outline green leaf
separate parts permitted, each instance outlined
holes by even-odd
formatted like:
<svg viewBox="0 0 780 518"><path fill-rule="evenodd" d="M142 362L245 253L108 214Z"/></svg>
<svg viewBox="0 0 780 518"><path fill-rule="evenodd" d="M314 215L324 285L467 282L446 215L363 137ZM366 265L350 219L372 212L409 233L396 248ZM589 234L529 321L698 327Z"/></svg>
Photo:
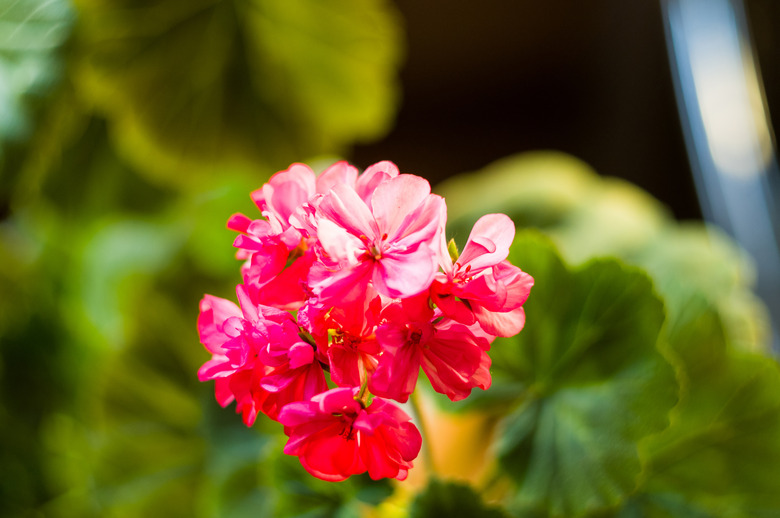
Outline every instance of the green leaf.
<svg viewBox="0 0 780 518"><path fill-rule="evenodd" d="M677 501L675 505L686 510L683 516L695 516L697 512L715 516L753 517L776 516L780 508L780 368L774 359L730 347L727 343L716 312L703 298L689 300L684 313L669 333L670 344L680 360L683 389L680 403L672 415L672 426L646 443L645 448L649 463L642 490L631 506L644 508Z"/></svg>
<svg viewBox="0 0 780 518"><path fill-rule="evenodd" d="M709 511L698 506L695 502L691 502L684 493L677 493L673 492L662 494L641 494L630 501L614 516L621 518L720 518L725 515L716 512Z"/></svg>
<svg viewBox="0 0 780 518"><path fill-rule="evenodd" d="M3 0L0 4L0 115L0 143L7 139L20 139L28 136L32 128L30 102L45 95L58 80L62 71L62 65L58 53L70 34L70 28L73 17L69 3L65 0Z"/></svg>
<svg viewBox="0 0 780 518"><path fill-rule="evenodd" d="M432 518L445 516L451 518L504 518L508 516L504 511L496 507L486 505L472 487L464 484L452 481L443 481L432 477L425 489L415 497L409 511L410 518Z"/></svg>
<svg viewBox="0 0 780 518"><path fill-rule="evenodd" d="M81 261L81 269L77 273L78 284L73 289L78 295L79 307L69 308L76 320L84 325L79 331L86 336L92 335L96 345L119 348L125 344L128 331L128 308L122 305L138 296L139 285L143 286L150 274L158 272L170 263L181 244L183 236L175 224L121 218L114 221L103 221L87 236Z"/></svg>
<svg viewBox="0 0 780 518"><path fill-rule="evenodd" d="M11 195L17 189L16 183L22 181L30 183L29 172L22 164L25 147L38 130L48 134L58 130L61 124L58 117L65 109L53 103L53 95L63 75L64 63L62 50L70 35L74 16L69 0L0 0L0 211L5 211L13 205ZM51 153L47 146L40 145L30 154L33 162L41 162ZM45 113L47 107L55 114Z"/></svg>
<svg viewBox="0 0 780 518"><path fill-rule="evenodd" d="M497 385L506 380L524 383L527 389L516 398L517 408L505 419L502 433L498 436L497 451L502 468L519 484L512 506L517 512L544 511L552 516L576 516L617 505L633 491L642 468L637 445L641 439L668 426L668 413L678 398L673 369L655 346L664 320L664 310L646 274L613 260L596 260L572 270L562 263L551 244L537 235L524 232L514 242L509 260L535 277L535 285L526 304L526 328L516 337L496 341L490 351Z"/></svg>
<svg viewBox="0 0 780 518"><path fill-rule="evenodd" d="M755 273L751 261L737 245L719 229L692 223L685 223L669 228L633 255L632 260L643 267L653 276L658 290L663 295L673 321L683 314L691 298L704 298L719 315L728 342L745 349L767 352L771 344L769 317L763 304L751 290L755 283Z"/></svg>
<svg viewBox="0 0 780 518"><path fill-rule="evenodd" d="M77 79L85 99L107 116L124 157L158 180L178 184L197 173L236 168L267 172L318 153L337 153L355 141L379 137L388 129L398 99L396 74L400 58L400 32L392 7L384 0L339 0L333 3L310 0L232 2L227 0L148 0L141 2L118 0L77 0L81 22L81 51Z"/></svg>

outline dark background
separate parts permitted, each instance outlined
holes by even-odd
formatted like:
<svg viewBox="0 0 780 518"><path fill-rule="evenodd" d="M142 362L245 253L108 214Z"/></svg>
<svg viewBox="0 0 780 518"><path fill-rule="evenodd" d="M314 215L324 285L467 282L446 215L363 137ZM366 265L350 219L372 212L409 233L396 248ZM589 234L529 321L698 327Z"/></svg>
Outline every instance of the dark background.
<svg viewBox="0 0 780 518"><path fill-rule="evenodd" d="M355 148L352 159L360 168L390 156L405 171L426 175L433 183L456 173L476 170L499 158L519 152L542 149L562 150L579 157L603 175L625 178L650 192L669 206L676 217L686 219L701 217L684 145L669 68L660 2L615 0L530 2L505 0L437 2L395 0L407 30L407 60L401 76L404 96L395 128L384 140ZM776 0L746 0L745 5L770 109L776 119L780 103L780 60L777 29L780 24L780 3Z"/></svg>

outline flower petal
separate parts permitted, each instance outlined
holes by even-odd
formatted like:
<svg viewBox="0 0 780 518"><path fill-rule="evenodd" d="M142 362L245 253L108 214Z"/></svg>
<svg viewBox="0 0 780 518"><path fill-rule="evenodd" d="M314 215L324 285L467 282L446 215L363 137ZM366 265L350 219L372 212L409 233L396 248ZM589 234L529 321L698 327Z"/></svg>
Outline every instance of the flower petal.
<svg viewBox="0 0 780 518"><path fill-rule="evenodd" d="M513 336L518 333L523 329L525 322L525 312L522 306L507 312L495 312L487 310L481 306L476 305L473 307L475 316L483 330L491 335L505 337Z"/></svg>
<svg viewBox="0 0 780 518"><path fill-rule="evenodd" d="M403 174L378 185L371 199L371 209L381 232L387 234L390 240L396 239L398 231L404 219L413 214L430 194L430 184L423 178L413 175Z"/></svg>
<svg viewBox="0 0 780 518"><path fill-rule="evenodd" d="M471 271L476 272L494 265L506 259L515 234L515 226L511 219L505 214L488 214L480 218L473 227L468 240L457 262L464 267L471 266Z"/></svg>
<svg viewBox="0 0 780 518"><path fill-rule="evenodd" d="M404 298L416 295L428 289L433 281L438 264L437 258L427 246L420 246L415 249L406 251L402 253L391 253L383 255L381 259L375 263L372 279L375 287L378 292L391 298Z"/></svg>

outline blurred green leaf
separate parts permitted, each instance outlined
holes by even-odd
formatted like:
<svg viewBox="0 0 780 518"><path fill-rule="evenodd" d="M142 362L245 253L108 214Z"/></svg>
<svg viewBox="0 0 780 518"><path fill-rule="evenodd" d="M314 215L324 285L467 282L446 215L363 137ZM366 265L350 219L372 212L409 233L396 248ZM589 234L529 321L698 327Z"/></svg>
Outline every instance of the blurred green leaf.
<svg viewBox="0 0 780 518"><path fill-rule="evenodd" d="M683 317L691 298L704 298L718 314L728 342L740 348L768 353L771 344L769 320L766 308L752 291L755 281L755 273L749 258L730 238L716 228L690 223L671 226L629 259L645 268L653 276L658 290L664 296L672 322Z"/></svg>
<svg viewBox="0 0 780 518"><path fill-rule="evenodd" d="M73 15L69 2L65 0L1 0L0 5L0 145L4 140L25 138L31 131L32 123L29 103L45 95L58 80L63 68L58 53L69 36Z"/></svg>
<svg viewBox="0 0 780 518"><path fill-rule="evenodd" d="M112 131L125 158L156 179L179 185L200 172L235 168L266 172L317 153L339 152L354 141L376 138L388 130L398 97L395 77L400 59L400 38L397 20L390 4L383 0L342 0L324 3L312 0L230 2L226 0L76 0L81 20L79 67L77 77L83 96L111 121Z"/></svg>
<svg viewBox="0 0 780 518"><path fill-rule="evenodd" d="M254 181L222 175L215 181L204 182L198 192L190 193L181 199L173 211L182 232L188 235L186 248L194 267L202 272L210 274L222 281L229 279L240 283L240 263L235 256L236 249L232 245L237 233L226 228L227 221L233 213L242 212L252 219L261 217L256 205L251 201L250 192L262 185L262 179L258 178ZM232 288L223 282L219 291L227 289L231 297L234 293Z"/></svg>
<svg viewBox="0 0 780 518"><path fill-rule="evenodd" d="M669 332L670 344L680 360L683 389L680 403L672 415L672 426L647 442L644 449L649 462L640 493L621 516L629 516L632 508L647 509L647 516L686 516L757 517L774 516L780 508L780 368L774 359L730 347L727 343L716 312L703 298L689 300L682 316Z"/></svg>
<svg viewBox="0 0 780 518"><path fill-rule="evenodd" d="M593 261L571 270L563 264L551 244L534 233L522 233L514 240L509 260L535 277L535 285L526 306L527 321L525 329L514 338L496 340L491 350L497 385L504 379L525 384L527 389L516 398L517 408L506 417L496 445L501 467L517 481L518 489L511 505L516 512L543 511L552 516L578 516L620 504L634 489L642 467L637 446L639 440L668 426L668 413L678 398L673 368L655 347L664 319L664 309L645 273L612 260Z"/></svg>
<svg viewBox="0 0 780 518"><path fill-rule="evenodd" d="M411 505L409 512L409 518L434 518L444 516L451 518L507 518L507 514L499 508L486 505L472 487L461 483L450 481L443 481L436 478L431 478L428 484L422 492L417 494Z"/></svg>
<svg viewBox="0 0 780 518"><path fill-rule="evenodd" d="M77 287L85 318L78 318L88 327L82 332L86 335L95 334L99 342L118 348L125 342L128 311L123 304L137 296L137 288L149 274L157 272L170 263L185 237L179 233L175 225L126 219L101 222L89 237L83 251L82 269L76 277L81 281Z"/></svg>
<svg viewBox="0 0 780 518"><path fill-rule="evenodd" d="M62 80L64 68L63 49L70 36L74 13L68 0L0 0L0 219L10 210L15 183L26 174L20 156L26 144L38 131L49 133L51 127L60 125L60 114L66 110L57 106L52 110L55 114L43 115L45 107L51 107L53 94ZM41 162L50 155L49 148L40 144L31 156L33 162Z"/></svg>
<svg viewBox="0 0 780 518"><path fill-rule="evenodd" d="M640 494L627 503L616 516L623 518L719 518L726 516L718 511L713 512L699 507L696 503L691 501L684 493L673 492L664 494Z"/></svg>

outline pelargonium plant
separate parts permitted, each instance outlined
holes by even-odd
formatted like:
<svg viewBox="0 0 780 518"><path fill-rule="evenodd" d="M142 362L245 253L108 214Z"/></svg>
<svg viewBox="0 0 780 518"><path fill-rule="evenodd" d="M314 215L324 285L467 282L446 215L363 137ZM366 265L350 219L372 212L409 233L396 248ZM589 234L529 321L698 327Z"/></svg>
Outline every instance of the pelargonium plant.
<svg viewBox="0 0 780 518"><path fill-rule="evenodd" d="M282 424L289 439L283 452L298 456L306 471L323 480L339 481L368 471L369 477L405 479L422 446L422 436L410 417L394 402L405 403L414 392L421 367L433 389L456 401L467 398L475 387L485 390L491 385L489 349L495 337L518 334L526 322L523 306L533 284L532 277L506 260L516 230L506 214L487 214L477 221L461 254L445 237L446 207L444 198L431 193L429 182L418 176L400 173L395 164L387 161L376 163L361 173L342 160L317 176L307 165L295 164L277 174L251 195L263 218L254 219L238 213L229 218L227 227L239 233L234 242L244 282L235 288L239 304L207 294L201 301L198 326L201 342L213 356L198 371L200 381L214 380L216 399L224 407L234 402L246 425L251 427L260 413Z"/></svg>

